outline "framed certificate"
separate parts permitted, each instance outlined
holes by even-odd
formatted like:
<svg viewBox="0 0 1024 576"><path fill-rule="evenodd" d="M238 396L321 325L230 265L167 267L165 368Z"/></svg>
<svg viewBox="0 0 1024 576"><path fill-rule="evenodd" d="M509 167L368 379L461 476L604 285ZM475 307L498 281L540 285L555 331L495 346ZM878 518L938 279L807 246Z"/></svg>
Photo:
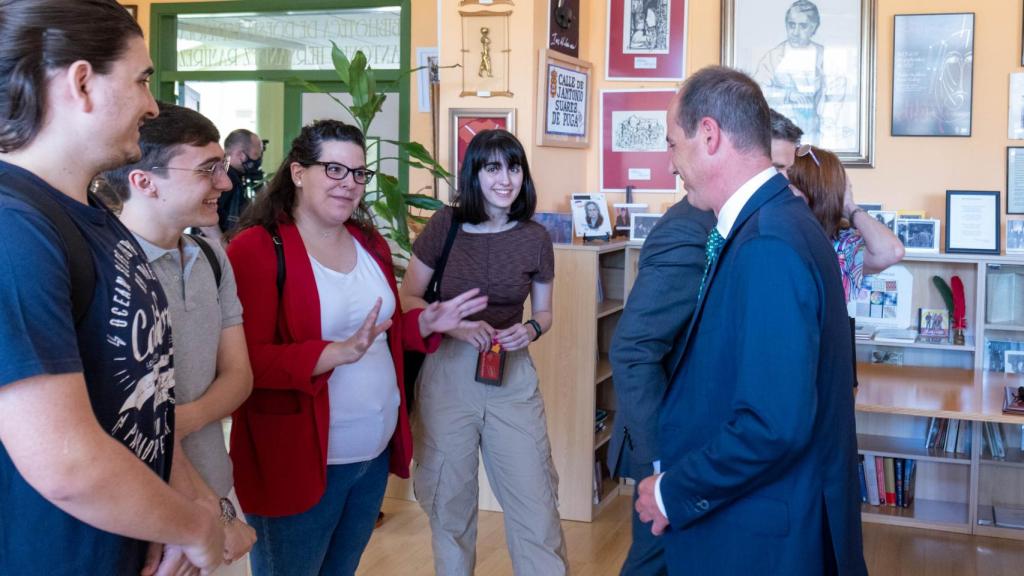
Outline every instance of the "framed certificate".
<svg viewBox="0 0 1024 576"><path fill-rule="evenodd" d="M1000 191L965 191L947 190L946 195L946 213L947 231L945 249L946 253L967 253L1000 254Z"/></svg>
<svg viewBox="0 0 1024 576"><path fill-rule="evenodd" d="M1006 214L1024 214L1024 147L1009 146L1007 149L1006 169L1007 173L1007 183Z"/></svg>

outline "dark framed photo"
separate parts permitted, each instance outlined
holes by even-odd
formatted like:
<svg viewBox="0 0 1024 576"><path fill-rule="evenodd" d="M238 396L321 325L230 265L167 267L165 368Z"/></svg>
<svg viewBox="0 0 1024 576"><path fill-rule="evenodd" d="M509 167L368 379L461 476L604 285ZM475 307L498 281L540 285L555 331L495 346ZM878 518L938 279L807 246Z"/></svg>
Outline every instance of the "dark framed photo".
<svg viewBox="0 0 1024 576"><path fill-rule="evenodd" d="M606 61L606 76L607 80L662 81L680 81L684 78L688 0L607 0L608 34Z"/></svg>
<svg viewBox="0 0 1024 576"><path fill-rule="evenodd" d="M450 172L453 177L453 185L457 187L458 176L461 163L470 142L479 131L490 129L503 129L515 134L515 109L458 109L454 108L450 110L452 148L450 159Z"/></svg>
<svg viewBox="0 0 1024 576"><path fill-rule="evenodd" d="M661 214L635 213L631 215L631 223L629 240L633 242L644 242L662 215Z"/></svg>
<svg viewBox="0 0 1024 576"><path fill-rule="evenodd" d="M834 151L847 166L872 166L873 160L874 124L875 0L722 0L722 64L744 70L758 82L770 106L791 120L804 131L802 142Z"/></svg>
<svg viewBox="0 0 1024 576"><path fill-rule="evenodd" d="M939 221L932 219L913 219L897 218L896 223L896 235L903 244L907 253L939 253Z"/></svg>
<svg viewBox="0 0 1024 576"><path fill-rule="evenodd" d="M970 137L972 130L972 93L973 75L974 13L953 13L949 14L918 14L894 16L892 136L929 136Z"/></svg>
<svg viewBox="0 0 1024 576"><path fill-rule="evenodd" d="M945 248L946 253L967 253L1000 254L1000 191L968 191L946 190L946 216L947 230Z"/></svg>
<svg viewBox="0 0 1024 576"><path fill-rule="evenodd" d="M635 192L660 192L673 193L677 190L678 179L669 168L671 157L666 140L669 119L667 111L676 90L652 89L634 90L602 90L600 108L601 190L607 192L624 192L628 186L633 186Z"/></svg>
<svg viewBox="0 0 1024 576"><path fill-rule="evenodd" d="M1024 147L1012 146L1007 146L1006 174L1007 180L1006 189L1007 193L1006 204L1006 214L1024 214Z"/></svg>

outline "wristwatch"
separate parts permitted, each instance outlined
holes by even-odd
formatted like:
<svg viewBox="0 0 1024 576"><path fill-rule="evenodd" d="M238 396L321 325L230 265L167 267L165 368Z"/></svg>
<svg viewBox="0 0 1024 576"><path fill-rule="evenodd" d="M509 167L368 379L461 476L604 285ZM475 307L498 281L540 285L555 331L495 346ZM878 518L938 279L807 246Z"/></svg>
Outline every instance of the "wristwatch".
<svg viewBox="0 0 1024 576"><path fill-rule="evenodd" d="M237 518L237 512L232 502L227 498L220 498L219 502L221 513L220 519L225 524L229 524Z"/></svg>

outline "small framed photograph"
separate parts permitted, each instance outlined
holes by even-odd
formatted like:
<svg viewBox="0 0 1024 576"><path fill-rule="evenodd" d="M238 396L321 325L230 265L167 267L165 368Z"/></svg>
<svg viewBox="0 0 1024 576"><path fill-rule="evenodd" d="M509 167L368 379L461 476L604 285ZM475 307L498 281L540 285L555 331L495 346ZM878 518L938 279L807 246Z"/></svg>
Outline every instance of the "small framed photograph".
<svg viewBox="0 0 1024 576"><path fill-rule="evenodd" d="M1015 253L1024 253L1024 220L1007 220L1006 225L1006 251L1008 254Z"/></svg>
<svg viewBox="0 0 1024 576"><path fill-rule="evenodd" d="M538 91L537 144L541 146L553 146L575 148L585 148L589 146L589 120L591 83L590 79L591 63L554 51L541 49L540 53Z"/></svg>
<svg viewBox="0 0 1024 576"><path fill-rule="evenodd" d="M450 112L452 149L450 153L450 171L453 177L453 186L457 187L460 167L469 143L479 131L491 129L503 129L515 134L515 109L464 109L452 108Z"/></svg>
<svg viewBox="0 0 1024 576"><path fill-rule="evenodd" d="M1024 214L1024 147L1010 146L1007 149L1006 171L1007 169L1007 183L1006 214Z"/></svg>
<svg viewBox="0 0 1024 576"><path fill-rule="evenodd" d="M867 210L868 214L886 226L894 233L896 232L895 225L897 217L897 213L893 211L873 210Z"/></svg>
<svg viewBox="0 0 1024 576"><path fill-rule="evenodd" d="M628 186L634 186L634 192L656 192L675 193L678 186L678 178L670 169L671 156L666 140L669 119L667 111L670 103L675 94L675 89L602 90L601 92L600 131L601 160L600 164L601 188L602 192L624 192Z"/></svg>
<svg viewBox="0 0 1024 576"><path fill-rule="evenodd" d="M945 248L946 253L967 253L1000 254L1000 191L970 191L946 190L946 222L947 230Z"/></svg>
<svg viewBox="0 0 1024 576"><path fill-rule="evenodd" d="M611 223L608 212L608 208L604 194L572 194L571 199L572 211L576 237L584 237L611 236Z"/></svg>
<svg viewBox="0 0 1024 576"><path fill-rule="evenodd" d="M942 309L920 308L919 315L918 332L920 336L928 338L939 339L947 339L949 335L949 313L947 309Z"/></svg>
<svg viewBox="0 0 1024 576"><path fill-rule="evenodd" d="M630 235L629 240L632 242L644 242L662 214L655 214L639 213L631 215Z"/></svg>
<svg viewBox="0 0 1024 576"><path fill-rule="evenodd" d="M972 132L972 98L974 27L974 13L947 13L943 14L907 14L894 16L893 80L892 85L893 94L891 136L906 136L970 137Z"/></svg>
<svg viewBox="0 0 1024 576"><path fill-rule="evenodd" d="M1004 353L1004 373L1024 374L1024 351L1020 351L1006 350Z"/></svg>
<svg viewBox="0 0 1024 576"><path fill-rule="evenodd" d="M536 212L533 217L533 220L541 224L546 229L554 244L572 244L572 213L543 212Z"/></svg>
<svg viewBox="0 0 1024 576"><path fill-rule="evenodd" d="M633 214L642 214L647 212L648 205L645 203L615 203L613 206L615 220L614 227L617 232L623 232L628 233L631 228Z"/></svg>
<svg viewBox="0 0 1024 576"><path fill-rule="evenodd" d="M934 219L907 219L897 218L895 233L903 244L907 253L939 253L939 221Z"/></svg>
<svg viewBox="0 0 1024 576"><path fill-rule="evenodd" d="M883 203L859 203L858 207L868 212L875 211L883 211Z"/></svg>
<svg viewBox="0 0 1024 576"><path fill-rule="evenodd" d="M921 210L897 210L897 218L914 219L927 219L926 212Z"/></svg>
<svg viewBox="0 0 1024 576"><path fill-rule="evenodd" d="M647 81L681 81L684 76L686 42L687 38L687 6L690 0L607 0L608 32L606 59L606 80Z"/></svg>

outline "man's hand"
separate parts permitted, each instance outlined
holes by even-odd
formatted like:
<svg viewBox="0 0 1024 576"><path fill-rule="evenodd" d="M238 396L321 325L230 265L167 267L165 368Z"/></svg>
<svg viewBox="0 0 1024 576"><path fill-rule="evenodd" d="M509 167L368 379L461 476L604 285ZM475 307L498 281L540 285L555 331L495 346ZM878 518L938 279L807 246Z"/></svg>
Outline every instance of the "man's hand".
<svg viewBox="0 0 1024 576"><path fill-rule="evenodd" d="M663 515L658 507L655 495L655 483L660 475L655 475L646 478L640 482L637 488L638 492L638 498L635 507L641 521L645 523L652 522L651 533L657 536L662 534L669 523L668 519Z"/></svg>

